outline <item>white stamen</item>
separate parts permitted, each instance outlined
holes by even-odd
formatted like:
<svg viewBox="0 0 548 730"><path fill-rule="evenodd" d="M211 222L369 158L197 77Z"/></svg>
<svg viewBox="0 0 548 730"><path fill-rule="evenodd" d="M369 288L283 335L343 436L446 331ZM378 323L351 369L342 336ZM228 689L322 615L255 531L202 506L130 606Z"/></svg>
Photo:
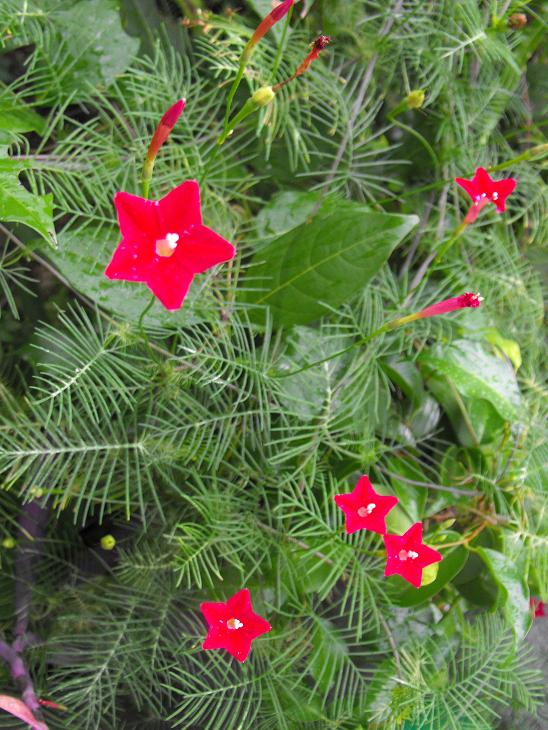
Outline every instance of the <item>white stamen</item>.
<svg viewBox="0 0 548 730"><path fill-rule="evenodd" d="M360 507L358 510L358 515L361 517L365 517L366 515L370 515L374 510L376 508L376 504L372 503L370 503L365 507Z"/></svg>
<svg viewBox="0 0 548 730"><path fill-rule="evenodd" d="M418 553L414 551L410 550L409 552L408 550L408 556L412 559L414 560L415 559L418 557Z"/></svg>
<svg viewBox="0 0 548 730"><path fill-rule="evenodd" d="M492 200L497 201L498 199L498 194L497 192L493 192L492 196Z"/></svg>
<svg viewBox="0 0 548 730"><path fill-rule="evenodd" d="M156 240L156 255L164 257L170 257L174 251L177 247L179 239L179 234L175 233L167 233L165 238Z"/></svg>
<svg viewBox="0 0 548 730"><path fill-rule="evenodd" d="M230 618L226 623L228 629L231 630L236 630L242 628L243 628L244 625L239 619L235 618Z"/></svg>

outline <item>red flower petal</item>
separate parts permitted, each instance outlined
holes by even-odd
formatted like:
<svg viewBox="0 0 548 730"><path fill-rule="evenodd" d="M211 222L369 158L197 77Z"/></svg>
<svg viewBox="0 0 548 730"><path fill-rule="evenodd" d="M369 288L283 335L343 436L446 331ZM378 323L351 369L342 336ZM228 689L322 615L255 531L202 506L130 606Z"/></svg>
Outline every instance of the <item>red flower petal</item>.
<svg viewBox="0 0 548 730"><path fill-rule="evenodd" d="M148 240L155 240L161 236L158 214L158 205L155 201L151 201L125 192L118 192L114 197L114 204L116 209L121 232L123 237L132 241L144 243Z"/></svg>
<svg viewBox="0 0 548 730"><path fill-rule="evenodd" d="M194 180L183 182L158 202L163 235L169 232L183 236L192 226L202 224L200 205L200 195L199 184Z"/></svg>
<svg viewBox="0 0 548 730"><path fill-rule="evenodd" d="M475 179L471 180L466 179L458 177L454 181L461 187L469 194L471 198L475 199L477 195L481 194L476 184Z"/></svg>
<svg viewBox="0 0 548 730"><path fill-rule="evenodd" d="M189 269L182 266L174 257L160 259L155 265L150 267L147 277L146 282L152 292L160 301L166 309L173 311L180 308L188 291L194 275Z"/></svg>
<svg viewBox="0 0 548 730"><path fill-rule="evenodd" d="M181 251L194 273L202 273L210 268L233 258L235 254L235 249L229 242L207 227L202 225L196 225L185 237Z"/></svg>
<svg viewBox="0 0 548 730"><path fill-rule="evenodd" d="M109 278L129 281L146 282L150 266L154 258L152 246L146 241L144 242L128 239L122 239L105 271L105 275Z"/></svg>
<svg viewBox="0 0 548 730"><path fill-rule="evenodd" d="M499 197L495 202L498 212L504 212L506 208L506 198L515 190L517 183L516 179L508 178L495 183L494 184L495 191Z"/></svg>

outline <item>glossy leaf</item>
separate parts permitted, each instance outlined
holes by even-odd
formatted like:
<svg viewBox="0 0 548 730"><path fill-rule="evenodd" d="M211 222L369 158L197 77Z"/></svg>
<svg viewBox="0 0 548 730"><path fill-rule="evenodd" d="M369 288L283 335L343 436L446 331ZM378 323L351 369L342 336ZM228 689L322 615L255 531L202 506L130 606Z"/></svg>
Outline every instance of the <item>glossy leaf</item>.
<svg viewBox="0 0 548 730"><path fill-rule="evenodd" d="M312 221L303 223L275 240L254 255L246 282L248 289L243 298L247 303L259 305L250 311L252 318L259 322L264 321L264 308L269 307L277 325L287 326L308 323L329 312L329 307L338 307L366 286L385 263L394 249L418 222L418 217L372 212L361 204L339 200L336 211L320 212Z"/></svg>
<svg viewBox="0 0 548 730"><path fill-rule="evenodd" d="M56 81L64 96L71 95L73 100L87 97L91 88L95 86L109 86L128 66L139 47L139 41L127 35L122 28L117 3L110 0L82 0L72 6L55 14L55 26L59 34L66 53L72 58L72 63L66 63L56 70Z"/></svg>
<svg viewBox="0 0 548 730"><path fill-rule="evenodd" d="M29 192L20 182L18 176L24 167L12 159L0 159L0 221L21 223L31 228L41 235L54 248L57 244L53 219L53 209L52 194L36 195Z"/></svg>
<svg viewBox="0 0 548 730"><path fill-rule="evenodd" d="M524 574L510 557L490 548L478 547L476 551L484 561L499 589L498 605L503 611L510 624L514 630L518 639L523 639L531 627L532 617L529 602L529 589Z"/></svg>
<svg viewBox="0 0 548 730"><path fill-rule="evenodd" d="M44 134L46 127L46 120L38 114L30 107L23 102L20 98L8 89L2 89L0 92L0 144L12 142L16 134L29 132L33 131L41 135Z"/></svg>
<svg viewBox="0 0 548 730"><path fill-rule="evenodd" d="M436 345L420 355L419 362L449 379L461 394L470 398L487 400L495 408L502 418L512 421L516 416L520 405L520 394L515 374L511 366L486 350L480 342L468 340L457 340L448 346Z"/></svg>

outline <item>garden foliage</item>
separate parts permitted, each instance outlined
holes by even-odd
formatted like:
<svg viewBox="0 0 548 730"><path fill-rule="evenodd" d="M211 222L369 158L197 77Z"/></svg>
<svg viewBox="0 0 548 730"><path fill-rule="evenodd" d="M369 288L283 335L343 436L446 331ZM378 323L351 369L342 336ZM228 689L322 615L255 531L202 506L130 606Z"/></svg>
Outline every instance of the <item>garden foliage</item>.
<svg viewBox="0 0 548 730"><path fill-rule="evenodd" d="M34 716L51 730L158 730L166 728L217 730L492 730L507 712L526 727L542 703L542 681L524 641L533 620L530 597L547 601L546 446L542 284L546 199L541 170L547 149L543 133L543 1L302 0L255 45L231 108L236 115L253 93L292 77L320 32L332 38L304 74L277 89L273 101L247 115L221 145L227 97L247 42L272 5L269 0L232 3L191 0L2 0L0 15L0 649L0 710L30 686L43 703ZM156 157L149 195L156 201L188 179L200 183L203 222L236 247L236 258L196 276L181 309L168 312L143 284L108 279L103 274L121 238L112 198L119 191L140 195L143 160L161 115L182 97L187 105ZM366 528L348 534L334 496L350 492L365 473L378 493L400 500L386 516L387 532L399 536L420 521L425 542L443 558L425 570L420 589L385 571L384 537ZM246 587L256 612L273 628L255 640L246 663L201 647L208 630L199 604L224 602ZM518 182L502 214L491 204L463 227L470 200L453 179L472 179L477 167ZM482 306L383 328L387 323L466 292L482 292ZM9 650L15 645L29 674L15 678ZM27 727L11 714L0 712L0 728Z"/></svg>

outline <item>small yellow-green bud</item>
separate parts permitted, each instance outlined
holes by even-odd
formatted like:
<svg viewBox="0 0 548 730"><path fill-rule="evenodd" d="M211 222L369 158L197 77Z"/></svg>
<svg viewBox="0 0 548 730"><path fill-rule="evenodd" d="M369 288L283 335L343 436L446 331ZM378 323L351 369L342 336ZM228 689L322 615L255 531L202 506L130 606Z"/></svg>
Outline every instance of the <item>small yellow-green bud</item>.
<svg viewBox="0 0 548 730"><path fill-rule="evenodd" d="M421 587L427 586L435 581L437 577L439 568L439 563L435 563L427 566L423 569Z"/></svg>
<svg viewBox="0 0 548 730"><path fill-rule="evenodd" d="M9 536L5 538L4 539L1 544L6 549L14 549L16 545L16 542L13 537Z"/></svg>
<svg viewBox="0 0 548 730"><path fill-rule="evenodd" d="M422 107L424 103L425 99L425 90L412 90L407 96L405 100L409 109L418 109Z"/></svg>
<svg viewBox="0 0 548 730"><path fill-rule="evenodd" d="M29 492L30 494L33 498L38 499L42 498L44 494L44 490L41 488L34 486L30 488Z"/></svg>
<svg viewBox="0 0 548 730"><path fill-rule="evenodd" d="M251 98L252 103L257 107L262 107L266 106L272 102L275 96L275 92L273 90L271 86L265 86L255 91Z"/></svg>
<svg viewBox="0 0 548 730"><path fill-rule="evenodd" d="M102 537L100 543L102 549L109 551L113 549L116 545L116 540L113 535L107 534Z"/></svg>

